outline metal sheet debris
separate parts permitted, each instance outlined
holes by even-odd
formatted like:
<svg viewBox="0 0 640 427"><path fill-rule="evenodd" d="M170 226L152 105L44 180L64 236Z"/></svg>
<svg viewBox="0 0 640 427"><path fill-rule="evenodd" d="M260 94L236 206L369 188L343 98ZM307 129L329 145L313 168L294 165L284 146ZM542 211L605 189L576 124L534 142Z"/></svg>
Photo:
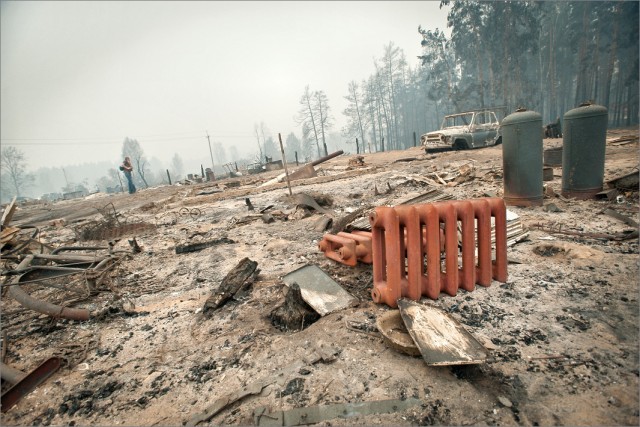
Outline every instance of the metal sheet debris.
<svg viewBox="0 0 640 427"><path fill-rule="evenodd" d="M317 313L323 316L332 312L352 306L358 302L357 298L353 297L321 269L315 265L306 265L285 275L283 278L284 283L289 286L294 283L298 284L301 290L302 297L306 303L310 305Z"/></svg>
<svg viewBox="0 0 640 427"><path fill-rule="evenodd" d="M422 304L405 299L399 299L398 304L402 318L409 333L418 347L427 365L432 366L470 364L483 363L487 358L487 350L457 321L445 312L434 306Z"/></svg>
<svg viewBox="0 0 640 427"><path fill-rule="evenodd" d="M413 356L420 356L421 354L418 348L408 332L402 318L399 310L391 310L376 318L376 327L383 337L385 342L392 348L403 353Z"/></svg>
<svg viewBox="0 0 640 427"><path fill-rule="evenodd" d="M309 425L337 418L347 418L375 414L385 414L399 412L403 411L413 406L420 404L421 400L414 398L410 398L402 400L395 399L376 401L325 405L297 408L286 411L278 411L270 413L266 413L266 408L259 408L254 411L254 421L256 426L288 426Z"/></svg>

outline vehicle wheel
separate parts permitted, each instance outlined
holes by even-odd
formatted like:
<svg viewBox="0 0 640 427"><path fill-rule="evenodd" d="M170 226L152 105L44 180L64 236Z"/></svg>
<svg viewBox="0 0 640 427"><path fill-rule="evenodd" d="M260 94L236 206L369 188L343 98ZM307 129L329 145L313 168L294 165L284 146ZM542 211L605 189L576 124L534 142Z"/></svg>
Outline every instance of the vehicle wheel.
<svg viewBox="0 0 640 427"><path fill-rule="evenodd" d="M460 139L455 141L452 148L457 151L459 150L463 150L468 149L468 146L465 140L462 140Z"/></svg>
<svg viewBox="0 0 640 427"><path fill-rule="evenodd" d="M502 138L501 136L496 140L495 145L499 145L502 144Z"/></svg>

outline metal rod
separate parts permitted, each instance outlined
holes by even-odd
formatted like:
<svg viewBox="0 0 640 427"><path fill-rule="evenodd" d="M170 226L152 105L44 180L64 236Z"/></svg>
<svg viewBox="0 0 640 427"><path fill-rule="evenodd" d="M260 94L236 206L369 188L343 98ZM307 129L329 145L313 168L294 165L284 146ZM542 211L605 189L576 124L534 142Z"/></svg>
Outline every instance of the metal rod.
<svg viewBox="0 0 640 427"><path fill-rule="evenodd" d="M291 188L290 183L286 158L283 147L282 138L281 140L281 135L279 132L278 136L281 150L282 158L285 169L286 178L290 196L292 196L292 192Z"/></svg>
<svg viewBox="0 0 640 427"><path fill-rule="evenodd" d="M62 365L62 359L59 357L52 357L45 361L31 372L27 374L2 395L2 399L0 404L2 413L6 412L24 397L54 374Z"/></svg>

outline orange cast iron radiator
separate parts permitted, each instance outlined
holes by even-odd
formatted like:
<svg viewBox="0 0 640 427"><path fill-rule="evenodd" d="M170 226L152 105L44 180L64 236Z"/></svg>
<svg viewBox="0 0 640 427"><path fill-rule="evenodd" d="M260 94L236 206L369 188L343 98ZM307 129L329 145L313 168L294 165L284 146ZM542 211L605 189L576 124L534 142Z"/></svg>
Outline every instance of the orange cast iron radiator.
<svg viewBox="0 0 640 427"><path fill-rule="evenodd" d="M340 232L336 235L330 234L325 234L317 247L324 253L326 257L349 266L355 267L358 261L363 263L372 264L373 260L372 251L372 233L367 231L356 230L350 233L344 232ZM444 232L440 229L440 250L444 253ZM426 229L424 229L422 238L423 240L423 251L426 251L427 243ZM407 233L405 228L405 243L404 248L406 245Z"/></svg>
<svg viewBox="0 0 640 427"><path fill-rule="evenodd" d="M454 297L459 287L472 292L476 284L490 286L492 278L501 282L507 282L507 259L506 206L502 198L486 198L472 200L439 202L420 205L405 205L393 207L377 207L369 218L372 226L373 300L377 303L384 303L393 308L397 307L397 300L402 297L418 300L423 296L436 300L442 291ZM492 261L491 235L492 217L495 223L495 261ZM458 260L458 221L461 229L462 262L460 267ZM444 270L441 263L441 243L444 243ZM440 233L441 223L445 233ZM476 256L476 239L477 243L477 261Z"/></svg>
<svg viewBox="0 0 640 427"><path fill-rule="evenodd" d="M336 235L330 234L325 234L318 245L320 251L324 252L326 257L349 266L355 267L358 261L370 264L372 263L372 233L365 231L355 231L351 233L341 232Z"/></svg>

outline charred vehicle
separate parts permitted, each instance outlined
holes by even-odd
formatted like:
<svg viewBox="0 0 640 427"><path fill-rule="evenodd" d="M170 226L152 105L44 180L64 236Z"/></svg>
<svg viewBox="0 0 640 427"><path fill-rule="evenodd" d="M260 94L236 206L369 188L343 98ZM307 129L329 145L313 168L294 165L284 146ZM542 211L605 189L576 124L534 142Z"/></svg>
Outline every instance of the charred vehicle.
<svg viewBox="0 0 640 427"><path fill-rule="evenodd" d="M421 136L421 143L427 153L434 150L451 149L458 150L476 148L496 145L501 143L500 124L494 111L490 110L479 110L449 115L445 116L442 124L440 130L428 133Z"/></svg>

